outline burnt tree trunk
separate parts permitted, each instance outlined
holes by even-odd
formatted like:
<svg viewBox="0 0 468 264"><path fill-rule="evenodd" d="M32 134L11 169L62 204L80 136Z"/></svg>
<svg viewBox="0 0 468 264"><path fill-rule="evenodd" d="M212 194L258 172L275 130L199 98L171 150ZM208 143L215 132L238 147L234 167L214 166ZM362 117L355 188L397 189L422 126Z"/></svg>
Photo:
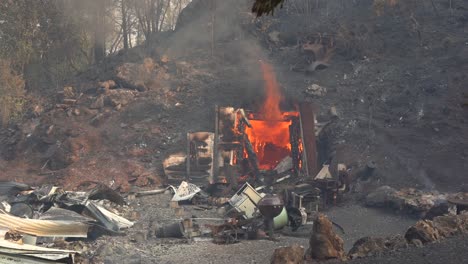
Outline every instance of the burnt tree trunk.
<svg viewBox="0 0 468 264"><path fill-rule="evenodd" d="M127 0L122 0L121 4L122 20L122 28L123 40L124 50L128 50L129 48L129 39L128 20L128 14L127 4Z"/></svg>
<svg viewBox="0 0 468 264"><path fill-rule="evenodd" d="M96 7L94 20L96 26L94 32L94 46L93 44L94 56L95 62L98 62L105 58L106 52L106 42L105 21L106 1L96 1Z"/></svg>

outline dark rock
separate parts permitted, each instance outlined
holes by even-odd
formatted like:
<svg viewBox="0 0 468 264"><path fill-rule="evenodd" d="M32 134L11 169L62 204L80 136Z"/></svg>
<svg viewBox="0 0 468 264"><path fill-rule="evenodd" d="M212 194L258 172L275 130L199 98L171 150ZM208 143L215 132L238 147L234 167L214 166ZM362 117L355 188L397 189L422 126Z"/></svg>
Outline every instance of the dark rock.
<svg viewBox="0 0 468 264"><path fill-rule="evenodd" d="M460 215L455 215L439 216L434 218L433 221L434 226L438 230L441 237L450 237L456 235L463 234L468 232L468 214L462 214Z"/></svg>
<svg viewBox="0 0 468 264"><path fill-rule="evenodd" d="M348 256L351 258L357 258L369 256L378 254L387 251L391 251L407 247L407 243L404 237L400 235L385 238L375 237L366 237L362 238L355 242L351 250L349 251Z"/></svg>
<svg viewBox="0 0 468 264"><path fill-rule="evenodd" d="M32 218L34 213L32 207L29 205L25 203L16 203L11 206L10 213L11 214L18 217L31 219Z"/></svg>
<svg viewBox="0 0 468 264"><path fill-rule="evenodd" d="M180 30L182 28L186 26L189 26L193 24L193 20L202 17L206 16L207 12L206 12L210 7L211 6L209 1L207 0L192 0L181 12L177 20L176 26L176 30Z"/></svg>
<svg viewBox="0 0 468 264"><path fill-rule="evenodd" d="M89 108L92 109L102 109L104 106L104 97L105 96L101 95L100 96L99 95L93 103L92 102Z"/></svg>
<svg viewBox="0 0 468 264"><path fill-rule="evenodd" d="M70 157L70 154L67 148L66 150L65 147L58 147L54 145L49 149L53 149L53 153L51 157L50 156L49 168L53 170L58 170L63 169L71 165L72 161Z"/></svg>
<svg viewBox="0 0 468 264"><path fill-rule="evenodd" d="M435 227L433 222L429 220L422 220L420 221L419 221L413 226L408 229L405 235L405 237L407 241L411 241L416 239L421 241L424 244L436 241L440 239L441 237L439 232L437 228Z"/></svg>
<svg viewBox="0 0 468 264"><path fill-rule="evenodd" d="M31 190L32 188L28 185L22 183L12 182L0 182L0 195L11 196L15 196L21 192L24 191Z"/></svg>
<svg viewBox="0 0 468 264"><path fill-rule="evenodd" d="M369 206L382 207L391 205L400 204L401 202L396 199L397 190L389 186L381 186L369 194L367 196L365 200L366 205Z"/></svg>
<svg viewBox="0 0 468 264"><path fill-rule="evenodd" d="M382 251L385 249L385 245L384 238L374 237L365 237L356 241L353 246L351 250L349 251L348 256L351 258L357 258L369 256Z"/></svg>
<svg viewBox="0 0 468 264"><path fill-rule="evenodd" d="M434 218L438 216L440 216L448 214L450 209L450 206L448 202L442 202L444 203L440 203L434 206L426 213L425 218L426 219L432 220Z"/></svg>

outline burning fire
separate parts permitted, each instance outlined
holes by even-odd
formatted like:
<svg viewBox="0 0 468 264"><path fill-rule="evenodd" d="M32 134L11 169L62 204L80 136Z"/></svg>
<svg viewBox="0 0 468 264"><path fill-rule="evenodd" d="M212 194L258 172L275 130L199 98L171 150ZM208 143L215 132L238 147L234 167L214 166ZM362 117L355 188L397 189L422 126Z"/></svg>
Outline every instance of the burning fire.
<svg viewBox="0 0 468 264"><path fill-rule="evenodd" d="M272 66L261 61L261 67L265 84L266 99L260 111L258 118L256 118L252 115L249 116L252 128L246 127L246 133L257 155L260 169L274 169L278 164L282 160L286 157L291 155L291 148L289 128L292 122L287 116L297 116L298 112L282 112L280 108L280 104L283 98L273 70Z"/></svg>
<svg viewBox="0 0 468 264"><path fill-rule="evenodd" d="M280 108L280 104L283 98L281 94L280 89L275 76L272 66L266 63L261 61L261 68L263 73L263 77L265 82L266 99L263 105L260 113L265 121L273 121L282 120L282 114ZM270 123L274 126L274 121Z"/></svg>

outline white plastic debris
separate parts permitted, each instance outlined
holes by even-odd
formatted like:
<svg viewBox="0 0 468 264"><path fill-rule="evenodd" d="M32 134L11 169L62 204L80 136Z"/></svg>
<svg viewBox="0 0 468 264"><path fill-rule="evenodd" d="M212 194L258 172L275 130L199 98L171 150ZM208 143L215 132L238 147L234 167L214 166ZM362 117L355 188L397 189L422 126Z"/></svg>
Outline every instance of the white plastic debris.
<svg viewBox="0 0 468 264"><path fill-rule="evenodd" d="M322 169L319 172L314 179L316 180L331 179L332 179L332 176L329 170L329 165L323 165Z"/></svg>
<svg viewBox="0 0 468 264"><path fill-rule="evenodd" d="M172 201L183 201L192 199L197 193L201 191L201 189L197 186L193 184L189 183L185 181L182 181L176 192L172 199Z"/></svg>

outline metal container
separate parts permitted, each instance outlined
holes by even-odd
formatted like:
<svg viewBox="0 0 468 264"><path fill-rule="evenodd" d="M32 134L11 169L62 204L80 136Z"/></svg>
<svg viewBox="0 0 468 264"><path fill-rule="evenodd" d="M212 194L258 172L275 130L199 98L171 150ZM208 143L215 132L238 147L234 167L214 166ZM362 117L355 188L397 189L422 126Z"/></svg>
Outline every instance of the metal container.
<svg viewBox="0 0 468 264"><path fill-rule="evenodd" d="M288 224L288 215L286 210L283 206L283 208L280 214L273 219L273 226L275 230L281 229L282 228Z"/></svg>
<svg viewBox="0 0 468 264"><path fill-rule="evenodd" d="M184 237L184 226L182 222L178 222L168 225L164 226L160 228L156 231L156 237L161 238L170 238L168 237L176 238L180 238Z"/></svg>
<svg viewBox="0 0 468 264"><path fill-rule="evenodd" d="M260 195L250 184L246 183L239 190L229 201L229 202L238 212L243 213L246 219L250 219L253 218L259 202L262 198Z"/></svg>
<svg viewBox="0 0 468 264"><path fill-rule="evenodd" d="M273 219L274 217L278 216L282 212L284 204L280 197L274 194L267 194L266 196L262 198L258 204L258 207L260 212L264 217Z"/></svg>

